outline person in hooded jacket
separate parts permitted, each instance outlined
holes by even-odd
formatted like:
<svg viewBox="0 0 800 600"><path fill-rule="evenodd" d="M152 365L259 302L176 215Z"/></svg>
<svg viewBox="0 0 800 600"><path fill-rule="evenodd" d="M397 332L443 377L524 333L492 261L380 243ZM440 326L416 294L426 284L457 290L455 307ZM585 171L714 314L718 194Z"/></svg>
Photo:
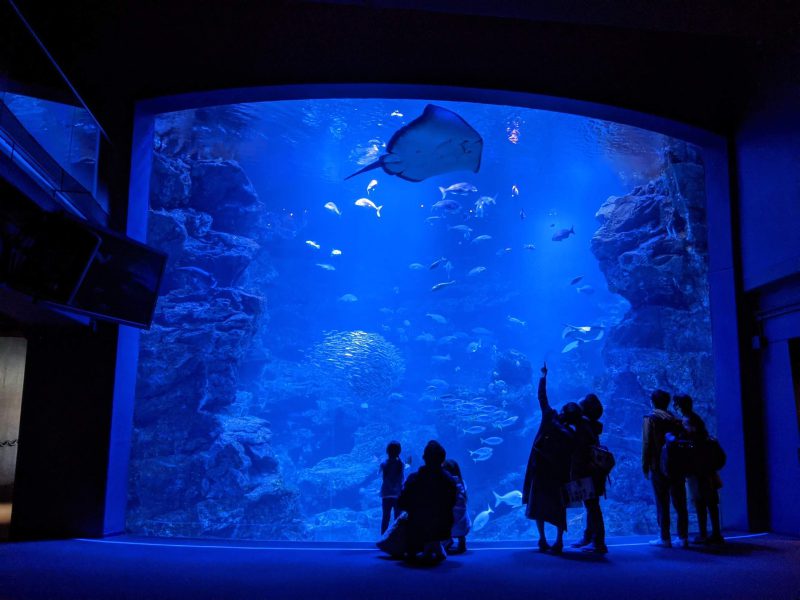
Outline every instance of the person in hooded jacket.
<svg viewBox="0 0 800 600"><path fill-rule="evenodd" d="M642 453L642 467L644 476L651 481L653 487L657 512L657 519L660 530L660 537L651 541L651 546L672 547L673 543L670 536L670 498L678 517L676 542L685 548L689 546L688 533L688 514L685 481L685 477L669 477L661 471L661 454L667 435L672 434L680 437L682 433L682 425L680 420L667 410L671 399L670 394L663 390L658 389L651 393L652 412L643 418Z"/></svg>
<svg viewBox="0 0 800 600"><path fill-rule="evenodd" d="M608 550L605 540L605 529L603 516L600 504L600 496L605 495L606 475L597 473L591 464L591 458L592 448L599 445L603 426L599 420L603 413L603 406L596 394L590 393L579 404L583 416L576 425L575 448L572 458L571 473L571 480L591 477L596 497L583 500L586 516L586 527L582 538L579 542L572 544L572 547L579 548L586 552L605 554Z"/></svg>
<svg viewBox="0 0 800 600"><path fill-rule="evenodd" d="M573 427L581 418L580 408L574 401L564 405L560 413L550 406L546 389L547 366L542 366L538 389L538 398L542 419L530 453L524 481L522 502L526 505L526 517L536 521L539 538L538 546L541 551L549 550L555 553L561 553L563 546L563 533L567 530L566 509L563 494L563 487L569 480L571 459L575 445L575 432ZM544 528L545 521L557 527L557 540L552 546L547 543Z"/></svg>
<svg viewBox="0 0 800 600"><path fill-rule="evenodd" d="M398 499L398 509L408 513L408 526L407 555L412 558L422 551L422 560L432 563L439 562L446 558L443 542L451 539L451 532L454 521L454 508L457 498L457 481L442 468L446 457L446 450L436 441L431 439L425 447L423 458L425 464L407 478Z"/></svg>

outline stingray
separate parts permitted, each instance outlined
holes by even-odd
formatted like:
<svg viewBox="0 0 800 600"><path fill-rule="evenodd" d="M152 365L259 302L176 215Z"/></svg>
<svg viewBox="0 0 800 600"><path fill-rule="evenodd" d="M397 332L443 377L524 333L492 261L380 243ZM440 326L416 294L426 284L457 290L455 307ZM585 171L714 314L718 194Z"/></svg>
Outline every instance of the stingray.
<svg viewBox="0 0 800 600"><path fill-rule="evenodd" d="M381 167L388 175L394 175L406 180L415 182L422 181L432 176L455 171L468 170L477 173L480 167L483 141L478 132L456 113L430 103L424 110L422 115L396 131L387 145L387 152L377 160L344 179Z"/></svg>

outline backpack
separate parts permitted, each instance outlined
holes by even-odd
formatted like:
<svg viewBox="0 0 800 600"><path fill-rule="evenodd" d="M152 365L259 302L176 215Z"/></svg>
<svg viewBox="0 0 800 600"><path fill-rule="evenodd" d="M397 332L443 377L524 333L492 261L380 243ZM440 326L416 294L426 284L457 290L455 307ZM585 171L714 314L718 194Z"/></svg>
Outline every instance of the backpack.
<svg viewBox="0 0 800 600"><path fill-rule="evenodd" d="M666 477L671 479L676 478L681 478L694 473L696 465L696 460L697 454L694 442L677 437L673 434L667 434L660 456L660 471Z"/></svg>
<svg viewBox="0 0 800 600"><path fill-rule="evenodd" d="M698 469L701 473L713 473L722 469L726 462L726 455L718 440L712 437L709 437L698 444L698 455L697 459Z"/></svg>
<svg viewBox="0 0 800 600"><path fill-rule="evenodd" d="M589 447L589 466L592 472L607 478L614 467L616 463L614 455L609 450L606 446L600 444Z"/></svg>

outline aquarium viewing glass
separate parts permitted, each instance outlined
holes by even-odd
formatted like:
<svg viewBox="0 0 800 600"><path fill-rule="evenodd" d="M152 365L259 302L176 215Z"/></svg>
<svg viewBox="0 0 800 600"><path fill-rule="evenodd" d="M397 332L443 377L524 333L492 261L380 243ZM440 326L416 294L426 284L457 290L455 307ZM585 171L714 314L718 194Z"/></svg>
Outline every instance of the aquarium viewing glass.
<svg viewBox="0 0 800 600"><path fill-rule="evenodd" d="M705 207L706 182L702 151L689 143L634 127L565 113L492 104L406 99L313 99L224 105L159 114L155 119L147 242L170 255L152 328L141 336L127 518L129 532L149 535L316 541L374 541L379 535L381 510L379 469L388 441L399 440L408 473L420 466L425 442L437 438L460 465L468 488L470 517L491 509L487 523L468 537L475 540L532 540L535 527L517 504L529 452L541 418L535 388L542 363L548 362L550 399L555 408L595 391L605 406L603 441L618 457L603 507L609 535L653 533L657 528L650 484L640 474L641 423L653 388L690 394L712 431L715 426ZM455 112L478 133L484 143L478 172L458 170L412 183L378 168L344 179L386 153L390 138L421 115L429 103ZM583 509L569 510L569 537L582 534ZM430 133L423 128L411 148ZM431 172L435 164L415 166Z"/></svg>

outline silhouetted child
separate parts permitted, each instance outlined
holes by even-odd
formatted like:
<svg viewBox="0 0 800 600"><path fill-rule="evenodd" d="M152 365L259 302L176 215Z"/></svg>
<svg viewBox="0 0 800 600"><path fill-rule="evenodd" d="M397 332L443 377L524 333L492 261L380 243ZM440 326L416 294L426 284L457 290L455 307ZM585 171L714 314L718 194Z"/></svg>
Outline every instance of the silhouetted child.
<svg viewBox="0 0 800 600"><path fill-rule="evenodd" d="M387 459L380 464L380 472L382 476L382 483L380 493L382 500L382 511L381 534L385 532L391 520L392 512L397 519L398 513L397 502L403 487L405 465L400 458L401 446L398 441L390 441L386 449Z"/></svg>
<svg viewBox="0 0 800 600"><path fill-rule="evenodd" d="M454 523L451 532L452 539L446 545L446 549L449 554L458 554L466 552L466 536L469 532L472 524L467 509L467 490L458 464L455 460L449 459L443 463L444 470L456 479L457 493L456 503L453 510ZM458 540L456 548L451 550L453 543L452 537Z"/></svg>

